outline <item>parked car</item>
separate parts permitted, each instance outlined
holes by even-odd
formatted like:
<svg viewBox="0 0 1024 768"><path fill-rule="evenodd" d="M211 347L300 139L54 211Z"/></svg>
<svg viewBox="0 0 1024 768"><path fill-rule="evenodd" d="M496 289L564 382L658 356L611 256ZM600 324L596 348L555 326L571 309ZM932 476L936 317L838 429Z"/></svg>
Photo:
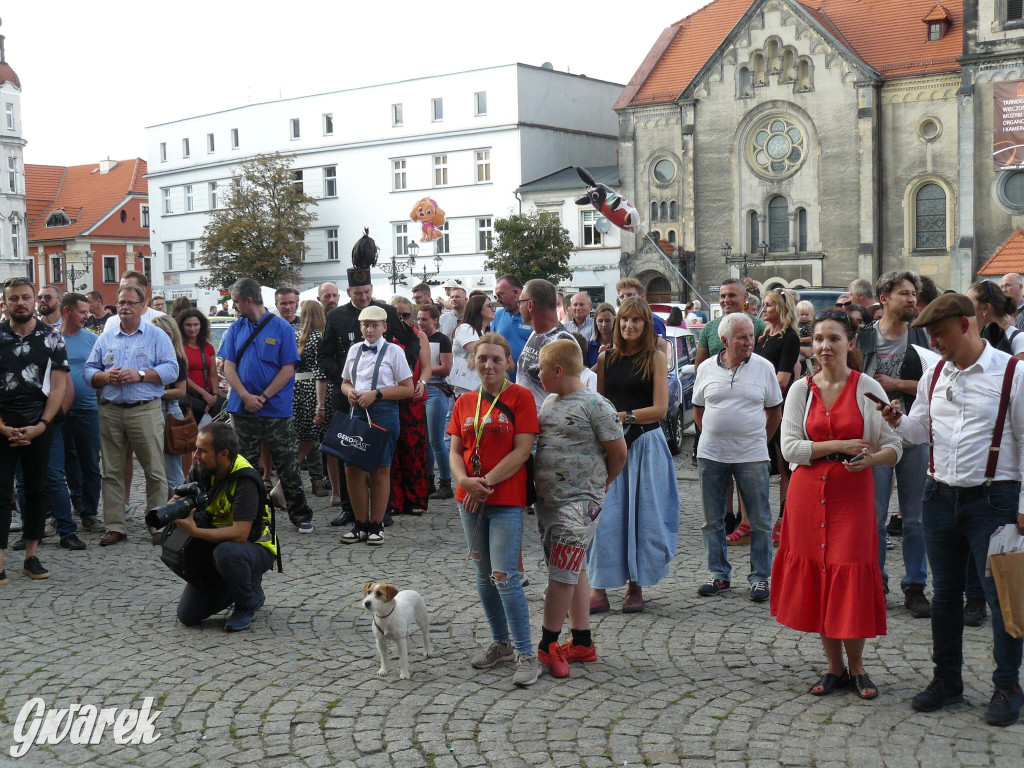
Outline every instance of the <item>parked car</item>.
<svg viewBox="0 0 1024 768"><path fill-rule="evenodd" d="M797 301L807 300L813 304L816 312L835 306L838 298L841 294L846 293L846 289L842 288L805 288L803 289L793 289L798 296Z"/></svg>
<svg viewBox="0 0 1024 768"><path fill-rule="evenodd" d="M697 338L690 330L676 327L667 327L668 343L668 383L669 397L668 410L661 423L671 453L677 456L682 450L682 433L694 422L692 398L695 379L695 364L697 349Z"/></svg>
<svg viewBox="0 0 1024 768"><path fill-rule="evenodd" d="M209 342L214 348L218 352L225 334L235 319L234 317L212 317L208 318L210 328Z"/></svg>

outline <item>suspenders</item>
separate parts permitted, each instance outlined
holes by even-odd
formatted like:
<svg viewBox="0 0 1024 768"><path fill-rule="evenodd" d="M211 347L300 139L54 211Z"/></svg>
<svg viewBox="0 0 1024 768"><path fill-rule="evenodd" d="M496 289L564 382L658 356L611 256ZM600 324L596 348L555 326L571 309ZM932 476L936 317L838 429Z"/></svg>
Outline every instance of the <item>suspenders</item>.
<svg viewBox="0 0 1024 768"><path fill-rule="evenodd" d="M1011 357L1004 372L999 405L985 472L986 484L990 484L995 476L1004 426L1009 403L1014 371L1019 360L1015 357ZM928 403L929 423L929 473L934 477L935 470L934 463L934 442L931 412L931 405L932 397L941 373L945 365L945 361L935 366L929 391Z"/></svg>

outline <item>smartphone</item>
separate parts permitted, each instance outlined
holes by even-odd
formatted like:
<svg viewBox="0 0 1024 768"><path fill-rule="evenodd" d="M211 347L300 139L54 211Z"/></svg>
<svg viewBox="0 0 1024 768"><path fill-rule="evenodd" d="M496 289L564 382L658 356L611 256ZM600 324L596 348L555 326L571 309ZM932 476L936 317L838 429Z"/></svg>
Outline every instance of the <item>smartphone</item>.
<svg viewBox="0 0 1024 768"><path fill-rule="evenodd" d="M863 460L867 454L867 451L862 451L862 452L853 457L846 462L851 464Z"/></svg>
<svg viewBox="0 0 1024 768"><path fill-rule="evenodd" d="M873 402L881 406L886 407L891 407L890 403L883 400L876 395L870 392L865 392L863 395Z"/></svg>

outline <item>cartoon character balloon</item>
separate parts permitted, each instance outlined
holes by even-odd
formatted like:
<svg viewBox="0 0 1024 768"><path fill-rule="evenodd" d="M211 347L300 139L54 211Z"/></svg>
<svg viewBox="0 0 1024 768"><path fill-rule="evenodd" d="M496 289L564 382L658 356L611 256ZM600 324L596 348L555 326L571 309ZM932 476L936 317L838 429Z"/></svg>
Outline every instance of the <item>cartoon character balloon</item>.
<svg viewBox="0 0 1024 768"><path fill-rule="evenodd" d="M588 186L586 194L576 200L576 204L581 206L590 204L617 227L631 233L637 232L641 222L639 213L634 206L606 185L598 183L586 169L581 167L576 167L577 172L580 177Z"/></svg>
<svg viewBox="0 0 1024 768"><path fill-rule="evenodd" d="M413 221L421 223L422 231L420 242L431 242L444 237L440 229L445 223L445 212L438 207L437 202L427 196L416 202L411 212L410 217Z"/></svg>

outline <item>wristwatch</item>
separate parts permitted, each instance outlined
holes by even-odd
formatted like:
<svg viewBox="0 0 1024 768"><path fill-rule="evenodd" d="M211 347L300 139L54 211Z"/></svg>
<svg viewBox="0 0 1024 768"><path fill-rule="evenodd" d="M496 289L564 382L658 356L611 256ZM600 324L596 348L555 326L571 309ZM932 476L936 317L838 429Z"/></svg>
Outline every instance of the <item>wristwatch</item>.
<svg viewBox="0 0 1024 768"><path fill-rule="evenodd" d="M627 410L624 415L623 422L624 425L631 425L636 424L637 420L636 416L632 410Z"/></svg>
<svg viewBox="0 0 1024 768"><path fill-rule="evenodd" d="M138 372L140 376L140 383L144 382L145 376L145 372L143 369L139 369Z"/></svg>
<svg viewBox="0 0 1024 768"><path fill-rule="evenodd" d="M377 388L376 392L375 401L379 401L383 399L383 394L381 390Z"/></svg>

